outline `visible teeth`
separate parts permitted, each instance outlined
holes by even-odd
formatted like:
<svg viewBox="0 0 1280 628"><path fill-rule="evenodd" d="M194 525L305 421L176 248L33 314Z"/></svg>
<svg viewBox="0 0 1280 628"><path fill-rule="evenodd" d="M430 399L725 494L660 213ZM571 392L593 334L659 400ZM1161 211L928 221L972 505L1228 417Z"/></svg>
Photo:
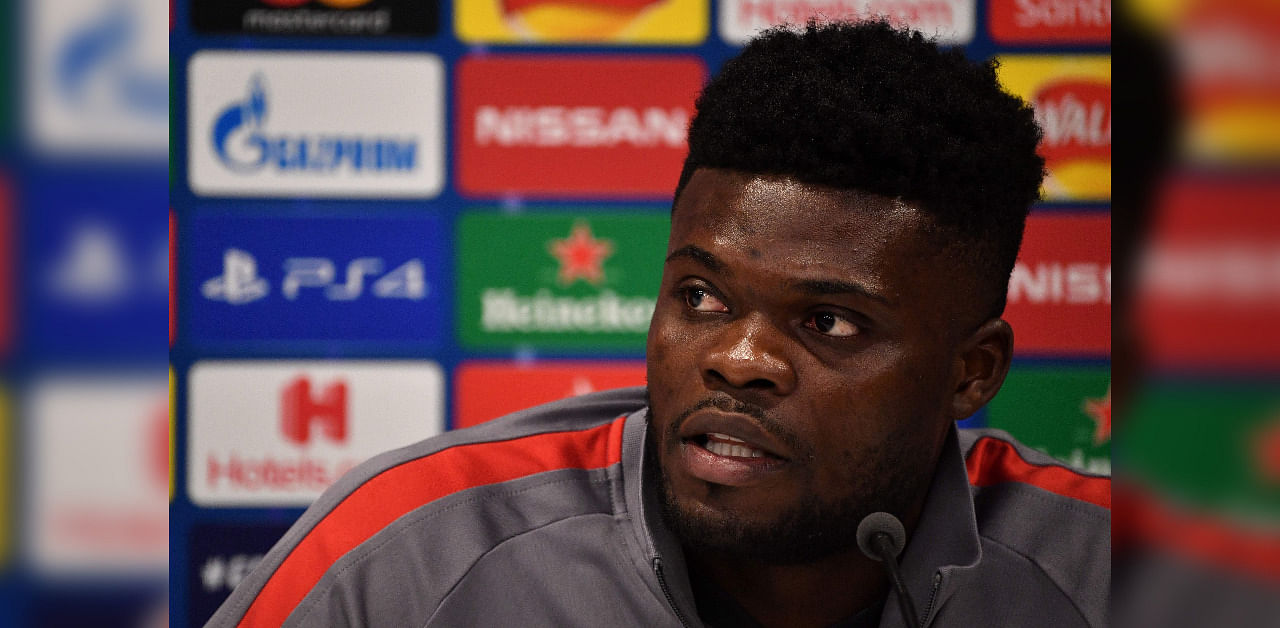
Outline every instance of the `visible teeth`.
<svg viewBox="0 0 1280 628"><path fill-rule="evenodd" d="M746 441L721 433L708 433L708 437L713 437L721 440L730 442L735 443L745 443Z"/></svg>
<svg viewBox="0 0 1280 628"><path fill-rule="evenodd" d="M725 443L709 439L705 448L710 452L719 456L748 458L763 457L762 452L748 447L733 444ZM734 439L740 442L746 442L739 439Z"/></svg>

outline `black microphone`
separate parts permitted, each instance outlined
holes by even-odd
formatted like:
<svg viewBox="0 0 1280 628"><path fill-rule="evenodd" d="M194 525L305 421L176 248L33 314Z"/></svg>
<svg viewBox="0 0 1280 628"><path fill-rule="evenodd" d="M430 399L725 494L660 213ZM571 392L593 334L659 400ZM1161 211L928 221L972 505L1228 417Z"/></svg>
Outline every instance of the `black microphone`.
<svg viewBox="0 0 1280 628"><path fill-rule="evenodd" d="M915 628L920 625L914 606L901 579L897 557L905 547L906 537L903 525L894 515L884 512L875 512L862 519L856 531L856 538L858 546L865 555L883 564L899 602L900 608L908 626Z"/></svg>

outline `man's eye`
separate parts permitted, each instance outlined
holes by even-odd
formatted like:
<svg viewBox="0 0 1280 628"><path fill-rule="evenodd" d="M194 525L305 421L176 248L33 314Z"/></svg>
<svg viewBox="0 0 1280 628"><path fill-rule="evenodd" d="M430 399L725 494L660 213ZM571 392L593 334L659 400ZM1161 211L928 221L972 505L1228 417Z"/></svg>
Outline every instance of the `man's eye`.
<svg viewBox="0 0 1280 628"><path fill-rule="evenodd" d="M855 335L859 331L857 325L838 315L831 313L819 313L811 316L804 325L826 335L837 337L846 337Z"/></svg>
<svg viewBox="0 0 1280 628"><path fill-rule="evenodd" d="M712 312L727 312L728 308L715 296L706 290L698 288L685 289L685 296L686 304L692 309L697 311Z"/></svg>

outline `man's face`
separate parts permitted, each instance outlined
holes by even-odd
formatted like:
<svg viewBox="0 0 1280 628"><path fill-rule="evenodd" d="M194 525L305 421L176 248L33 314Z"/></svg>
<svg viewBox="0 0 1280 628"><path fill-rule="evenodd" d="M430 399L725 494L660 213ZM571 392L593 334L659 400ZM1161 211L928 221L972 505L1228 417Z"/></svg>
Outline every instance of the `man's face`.
<svg viewBox="0 0 1280 628"><path fill-rule="evenodd" d="M661 289L649 333L647 349L651 436L664 490L664 516L687 546L783 563L805 562L853 548L857 522L868 513L883 509L908 519L928 486L948 425L955 374L957 312L965 307L965 287L947 258L934 252L921 232L930 219L913 208L884 198L798 183L790 179L702 169L691 178L675 208Z"/></svg>

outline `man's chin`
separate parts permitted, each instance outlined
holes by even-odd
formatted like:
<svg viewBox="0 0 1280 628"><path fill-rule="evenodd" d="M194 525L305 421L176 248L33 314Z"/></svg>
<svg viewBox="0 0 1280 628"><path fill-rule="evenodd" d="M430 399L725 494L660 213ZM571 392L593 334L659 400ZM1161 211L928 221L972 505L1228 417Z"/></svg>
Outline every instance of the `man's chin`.
<svg viewBox="0 0 1280 628"><path fill-rule="evenodd" d="M768 520L745 516L741 511L686 500L674 495L669 483L664 482L661 494L662 519L688 552L706 553L769 564L802 564L816 561L831 555L856 550L856 526L862 515L849 513L831 516L812 499L803 500L778 516Z"/></svg>

